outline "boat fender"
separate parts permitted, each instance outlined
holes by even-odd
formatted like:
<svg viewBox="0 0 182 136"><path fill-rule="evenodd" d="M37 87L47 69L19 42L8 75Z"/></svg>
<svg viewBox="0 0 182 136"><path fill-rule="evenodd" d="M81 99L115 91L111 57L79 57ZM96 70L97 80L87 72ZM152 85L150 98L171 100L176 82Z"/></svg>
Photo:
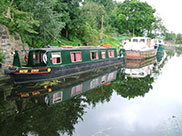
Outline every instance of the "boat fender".
<svg viewBox="0 0 182 136"><path fill-rule="evenodd" d="M46 65L47 61L47 55L45 53L43 56L43 61Z"/></svg>

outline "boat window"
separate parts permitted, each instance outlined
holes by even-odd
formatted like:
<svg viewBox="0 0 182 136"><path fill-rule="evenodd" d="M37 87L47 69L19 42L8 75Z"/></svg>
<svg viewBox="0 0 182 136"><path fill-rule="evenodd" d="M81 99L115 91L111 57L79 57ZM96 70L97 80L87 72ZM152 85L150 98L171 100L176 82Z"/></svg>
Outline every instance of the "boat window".
<svg viewBox="0 0 182 136"><path fill-rule="evenodd" d="M62 91L58 92L57 92L53 94L53 104L56 103L61 102L62 101L63 93Z"/></svg>
<svg viewBox="0 0 182 136"><path fill-rule="evenodd" d="M98 55L98 51L93 51L89 54L91 55L91 60L99 59Z"/></svg>
<svg viewBox="0 0 182 136"><path fill-rule="evenodd" d="M33 63L35 64L39 64L40 63L40 59L39 52L33 52Z"/></svg>
<svg viewBox="0 0 182 136"><path fill-rule="evenodd" d="M74 62L82 61L81 52L71 52L71 61Z"/></svg>
<svg viewBox="0 0 182 136"><path fill-rule="evenodd" d="M152 40L148 39L147 38L147 42L150 42Z"/></svg>
<svg viewBox="0 0 182 136"><path fill-rule="evenodd" d="M133 39L133 42L138 42L138 39Z"/></svg>
<svg viewBox="0 0 182 136"><path fill-rule="evenodd" d="M97 88L95 87L99 86L99 79L97 78L95 79L93 79L90 83L90 89Z"/></svg>
<svg viewBox="0 0 182 136"><path fill-rule="evenodd" d="M108 77L108 81L110 81L114 79L114 72L113 72L109 74Z"/></svg>
<svg viewBox="0 0 182 136"><path fill-rule="evenodd" d="M106 81L106 75L104 75L101 79L101 83L105 83Z"/></svg>
<svg viewBox="0 0 182 136"><path fill-rule="evenodd" d="M106 51L101 51L102 59L105 59L106 57Z"/></svg>
<svg viewBox="0 0 182 136"><path fill-rule="evenodd" d="M52 59L52 64L61 64L61 53L59 52L54 52L56 53L51 53Z"/></svg>
<svg viewBox="0 0 182 136"><path fill-rule="evenodd" d="M82 91L83 85L81 83L80 85L74 86L72 89L71 96L74 96L80 94Z"/></svg>
<svg viewBox="0 0 182 136"><path fill-rule="evenodd" d="M114 50L109 50L108 53L109 58L110 57L114 57Z"/></svg>
<svg viewBox="0 0 182 136"><path fill-rule="evenodd" d="M145 42L145 39L140 39L140 42Z"/></svg>

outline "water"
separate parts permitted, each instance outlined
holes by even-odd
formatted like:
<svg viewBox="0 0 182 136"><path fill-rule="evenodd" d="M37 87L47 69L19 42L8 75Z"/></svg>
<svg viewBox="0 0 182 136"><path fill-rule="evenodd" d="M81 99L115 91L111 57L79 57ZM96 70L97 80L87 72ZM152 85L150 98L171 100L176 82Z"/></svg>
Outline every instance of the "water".
<svg viewBox="0 0 182 136"><path fill-rule="evenodd" d="M182 74L182 64L180 63L182 58L179 52L175 53L168 50L168 57L163 56L144 61L127 61L126 66L124 67L113 67L109 69L95 71L91 73L71 77L66 79L23 85L14 85L8 82L0 82L1 91L0 92L0 135L3 136L25 135L32 136L53 136L57 135L90 136L144 136L177 136L182 135L182 102L181 83L180 79Z"/></svg>

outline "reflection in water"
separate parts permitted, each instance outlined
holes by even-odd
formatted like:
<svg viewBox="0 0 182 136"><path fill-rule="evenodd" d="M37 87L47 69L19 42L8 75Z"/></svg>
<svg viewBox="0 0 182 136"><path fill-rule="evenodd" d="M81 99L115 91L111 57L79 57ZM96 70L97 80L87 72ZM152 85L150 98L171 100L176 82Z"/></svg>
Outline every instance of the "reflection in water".
<svg viewBox="0 0 182 136"><path fill-rule="evenodd" d="M109 70L106 70L102 72L96 73L92 73L89 75L81 77L76 80L71 79L73 84L68 83L64 81L56 81L55 80L56 84L51 82L51 87L49 84L45 85L45 83L41 83L40 86L31 86L32 84L26 87L26 85L18 85L13 87L11 94L6 97L9 101L7 102L12 105L13 110L6 107L5 109L9 110L10 114L10 119L6 110L2 111L7 113L3 114L5 118L0 120L3 125L0 129L0 135L10 135L17 134L21 135L28 134L36 134L44 136L49 135L57 135L57 133L72 135L74 129L74 125L77 124L79 119L81 120L84 113L84 109L86 106L86 104L82 103L88 101L86 97L80 97L80 94L84 93L90 90L94 91L94 89L103 86L102 88L107 88L111 83L111 82L115 80L117 76L117 68L114 67ZM7 127L12 130L10 132L6 129ZM50 106L52 107L47 107L46 105ZM65 81L70 80L69 78ZM77 78L76 76L72 78Z"/></svg>
<svg viewBox="0 0 182 136"><path fill-rule="evenodd" d="M133 98L137 96L144 96L152 87L152 83L154 82L154 78L149 74L140 78L135 78L128 76L127 71L128 68L133 69L140 69L152 65L151 69L156 66L159 67L156 62L156 60L152 58L151 60L145 60L145 62L126 62L126 68L121 68L115 67L101 71L95 72L89 74L85 74L64 79L57 81L47 81L42 83L23 85L19 85L9 86L7 90L10 90L6 95L4 91L2 91L0 97L5 97L0 100L1 105L0 109L1 113L0 124L0 135L4 136L19 135L27 135L31 136L34 135L45 136L56 135L61 134L72 135L75 129L75 125L79 123L79 120L83 120L83 115L86 114L86 109L91 105L94 107L99 103L109 102L111 99L114 91L119 95L125 98Z"/></svg>
<svg viewBox="0 0 182 136"><path fill-rule="evenodd" d="M155 66L156 58L154 57L152 58L151 58L144 60L126 60L126 67L125 71L126 75L127 75L134 78L141 78L146 77L146 76L151 74L154 66Z"/></svg>
<svg viewBox="0 0 182 136"><path fill-rule="evenodd" d="M57 88L53 87L52 88L53 91L47 95L46 94L45 100L47 105L52 105L69 99L75 96L90 90L101 86L105 84L106 85L110 84L110 82L116 79L117 71L113 71L113 72L108 73L100 76L93 79L88 80L79 84L65 88L55 89Z"/></svg>

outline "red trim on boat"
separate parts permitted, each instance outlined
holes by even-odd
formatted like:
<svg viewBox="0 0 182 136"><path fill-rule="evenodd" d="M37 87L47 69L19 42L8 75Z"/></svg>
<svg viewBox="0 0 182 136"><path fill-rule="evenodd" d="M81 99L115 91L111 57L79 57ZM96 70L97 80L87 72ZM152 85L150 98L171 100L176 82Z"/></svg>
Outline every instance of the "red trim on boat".
<svg viewBox="0 0 182 136"><path fill-rule="evenodd" d="M48 88L44 89L43 89L31 91L28 92L18 93L18 95L29 93L35 92L39 92L44 91L50 89Z"/></svg>

